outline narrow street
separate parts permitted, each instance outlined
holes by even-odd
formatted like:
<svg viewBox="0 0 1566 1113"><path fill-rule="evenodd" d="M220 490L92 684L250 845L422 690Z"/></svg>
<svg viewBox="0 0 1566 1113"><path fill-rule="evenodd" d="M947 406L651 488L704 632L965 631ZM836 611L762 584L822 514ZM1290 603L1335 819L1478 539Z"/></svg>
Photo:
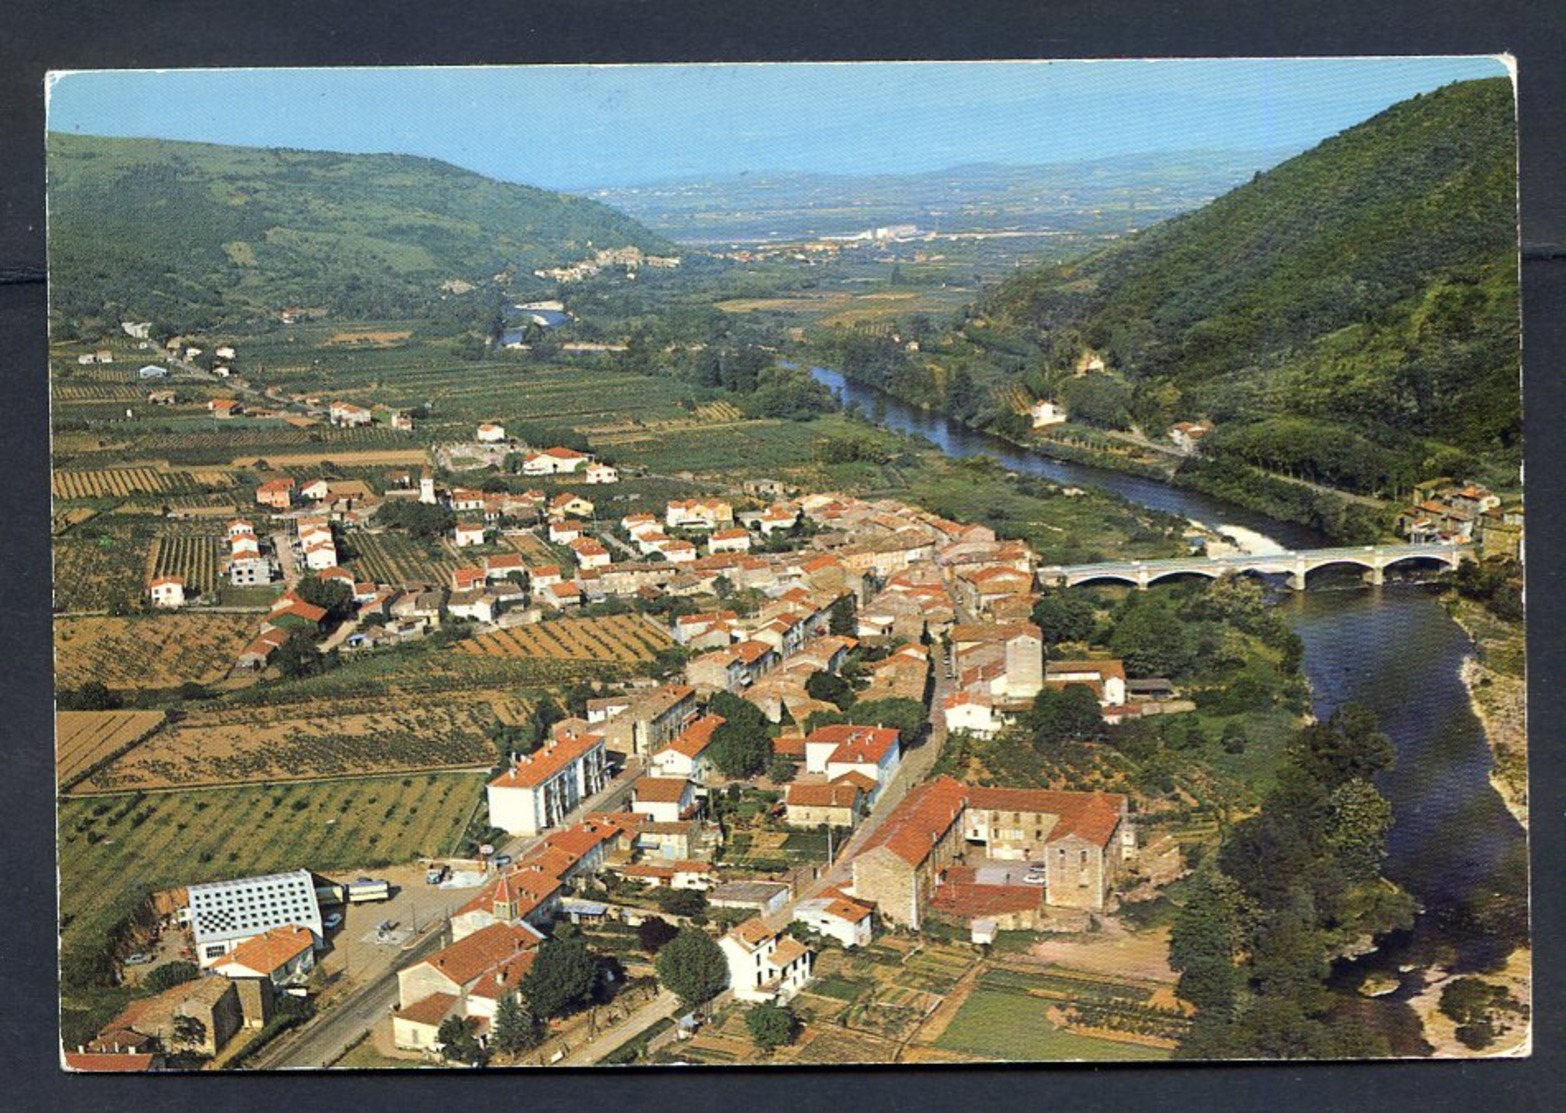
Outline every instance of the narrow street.
<svg viewBox="0 0 1566 1113"><path fill-rule="evenodd" d="M676 994L662 989L656 996L634 1009L626 1019L603 1030L596 1037L574 1049L553 1066L585 1066L594 1064L615 1049L651 1027L659 1020L670 1015L678 1005Z"/></svg>

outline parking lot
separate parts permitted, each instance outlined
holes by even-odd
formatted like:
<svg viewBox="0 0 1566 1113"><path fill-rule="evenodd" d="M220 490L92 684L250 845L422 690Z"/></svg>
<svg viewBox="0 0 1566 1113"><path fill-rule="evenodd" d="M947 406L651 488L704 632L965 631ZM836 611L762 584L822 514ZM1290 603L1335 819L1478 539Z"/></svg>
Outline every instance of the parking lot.
<svg viewBox="0 0 1566 1113"><path fill-rule="evenodd" d="M975 864L974 884L1000 886L1030 884L1042 884L1043 865L1027 862L986 859ZM1034 880L1028 879L1031 871Z"/></svg>

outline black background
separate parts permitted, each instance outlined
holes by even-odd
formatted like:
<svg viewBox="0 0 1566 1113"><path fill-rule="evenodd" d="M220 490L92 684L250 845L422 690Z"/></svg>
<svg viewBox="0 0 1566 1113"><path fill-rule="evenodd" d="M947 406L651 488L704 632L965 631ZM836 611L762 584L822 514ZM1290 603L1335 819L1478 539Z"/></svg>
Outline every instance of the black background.
<svg viewBox="0 0 1566 1113"><path fill-rule="evenodd" d="M1562 1059L1562 756L1554 751L1562 710L1561 533L1566 293L1566 49L1566 6L1549 0L1320 0L1290 3L1134 0L1016 4L980 2L837 3L587 2L353 3L296 0L28 3L0 4L0 594L0 847L0 1110L537 1110L815 1111L928 1110L1453 1111L1566 1109L1566 1063ZM1528 1060L1343 1064L1122 1067L1046 1066L755 1070L704 1069L163 1076L67 1076L58 1070L54 918L55 914L43 186L44 72L55 69L221 66L1230 56L1500 53L1516 56L1520 118L1529 551L1528 579L1535 987L1534 1056Z"/></svg>

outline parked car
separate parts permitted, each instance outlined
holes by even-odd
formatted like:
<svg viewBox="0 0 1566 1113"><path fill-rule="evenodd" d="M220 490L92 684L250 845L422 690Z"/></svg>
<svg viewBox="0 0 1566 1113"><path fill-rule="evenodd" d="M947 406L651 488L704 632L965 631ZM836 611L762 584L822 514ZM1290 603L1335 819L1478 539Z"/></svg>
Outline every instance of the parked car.
<svg viewBox="0 0 1566 1113"><path fill-rule="evenodd" d="M493 865L498 868L503 867L512 863L513 857L509 854L496 854L492 860Z"/></svg>
<svg viewBox="0 0 1566 1113"><path fill-rule="evenodd" d="M340 926L343 921L343 915L338 912L333 912L324 917L322 923L324 929L328 931L333 930Z"/></svg>
<svg viewBox="0 0 1566 1113"><path fill-rule="evenodd" d="M125 965L129 966L151 964L154 960L154 956L148 953L142 952L136 952L126 957L125 961Z"/></svg>
<svg viewBox="0 0 1566 1113"><path fill-rule="evenodd" d="M1046 885L1046 876L1042 873L1035 874L1031 871L1022 878L1024 884L1035 885Z"/></svg>

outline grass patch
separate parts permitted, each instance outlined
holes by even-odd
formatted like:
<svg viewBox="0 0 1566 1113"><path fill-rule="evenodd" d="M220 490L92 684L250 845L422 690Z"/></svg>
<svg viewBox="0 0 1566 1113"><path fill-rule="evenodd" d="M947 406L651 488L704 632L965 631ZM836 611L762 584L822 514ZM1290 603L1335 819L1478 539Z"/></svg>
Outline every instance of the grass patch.
<svg viewBox="0 0 1566 1113"><path fill-rule="evenodd" d="M1043 999L1010 992L976 988L936 1042L937 1047L966 1054L1007 1061L1065 1061L1168 1060L1168 1051L1090 1037L1055 1027L1047 1014L1051 1003Z"/></svg>

